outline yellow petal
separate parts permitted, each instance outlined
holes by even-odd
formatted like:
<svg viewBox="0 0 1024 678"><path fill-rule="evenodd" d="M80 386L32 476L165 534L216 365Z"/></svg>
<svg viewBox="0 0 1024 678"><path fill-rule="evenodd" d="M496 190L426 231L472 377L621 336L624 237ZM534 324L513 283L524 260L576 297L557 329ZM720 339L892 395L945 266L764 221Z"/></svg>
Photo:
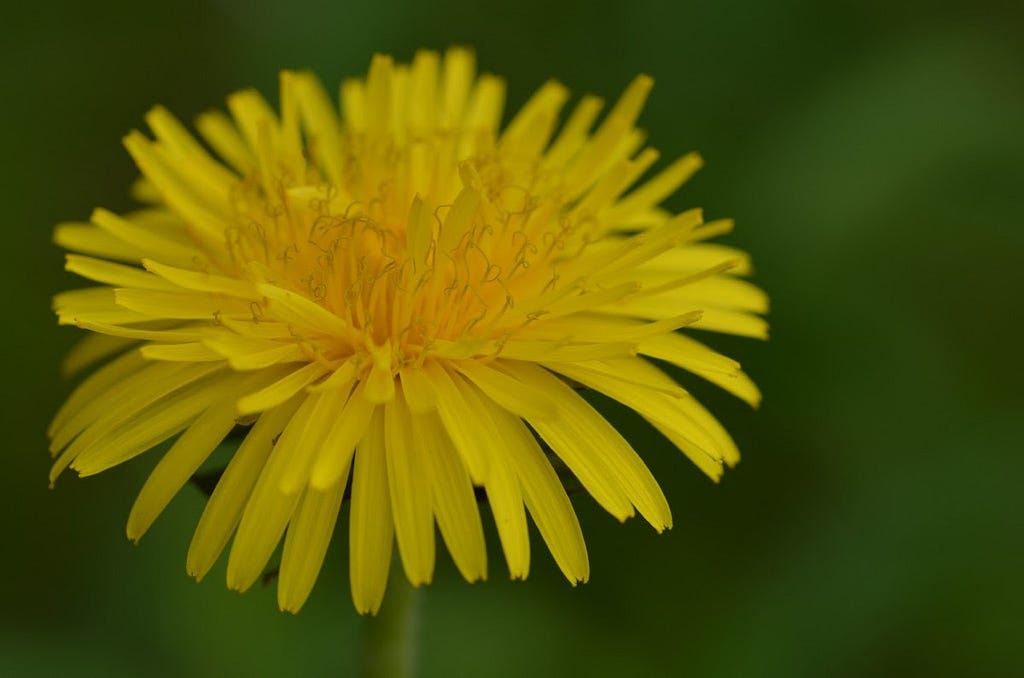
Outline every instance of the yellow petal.
<svg viewBox="0 0 1024 678"><path fill-rule="evenodd" d="M90 436L91 444L80 452L71 465L82 476L94 475L146 451L188 427L197 417L219 399L230 396L231 376L220 372L207 379L190 384L159 400L127 419L118 422L116 431L103 435ZM115 425L111 418L99 423L104 427ZM66 452L76 450L77 440Z"/></svg>
<svg viewBox="0 0 1024 678"><path fill-rule="evenodd" d="M488 475L484 485L509 569L510 576L514 579L525 579L529 572L530 552L526 518L521 489L512 458L522 453L521 446L516 439L494 434L496 425L483 395L457 374L451 377L467 408L462 414L480 448L487 456Z"/></svg>
<svg viewBox="0 0 1024 678"><path fill-rule="evenodd" d="M284 494L295 495L309 482L312 467L326 440L333 430L338 414L343 411L349 395L339 389L319 394L312 394L309 399L315 401L315 405L303 432L301 440L292 453L280 482L280 489ZM329 490L333 485L322 489Z"/></svg>
<svg viewBox="0 0 1024 678"><path fill-rule="evenodd" d="M114 289L109 287L92 287L92 288L64 291L54 296L53 306L58 315L59 324L66 325L73 324L80 325L84 323L113 324L136 323L152 320L149 316L118 306L116 302L116 294Z"/></svg>
<svg viewBox="0 0 1024 678"><path fill-rule="evenodd" d="M141 355L148 360L174 362L194 362L223 361L224 357L200 342L188 342L186 343L160 344L148 344L140 348Z"/></svg>
<svg viewBox="0 0 1024 678"><path fill-rule="evenodd" d="M201 516L190 545L186 562L186 568L189 574L200 581L205 576L221 554L232 533L238 525L253 488L271 452L275 440L291 419L303 398L297 397L284 404L262 414L256 422L232 457L208 501Z"/></svg>
<svg viewBox="0 0 1024 678"><path fill-rule="evenodd" d="M294 395L328 371L321 363L313 362L296 369L277 381L253 393L247 395L239 399L236 405L237 413L241 415L252 414L271 409L291 399Z"/></svg>
<svg viewBox="0 0 1024 678"><path fill-rule="evenodd" d="M127 266L85 256L72 254L67 254L66 259L65 269L94 281L109 285L121 287L137 287L146 289L173 290L175 286L152 274L132 266Z"/></svg>
<svg viewBox="0 0 1024 678"><path fill-rule="evenodd" d="M131 351L105 365L87 377L72 393L58 411L47 430L47 434L52 440L58 433L72 419L78 418L83 408L92 407L100 394L106 391L114 384L135 373L146 364L137 351ZM70 426L73 431L68 437L66 443L86 425L88 418L78 426ZM58 449L64 445L57 445Z"/></svg>
<svg viewBox="0 0 1024 678"><path fill-rule="evenodd" d="M377 407L356 455L353 473L349 536L350 540L350 579L352 598L357 611L362 614L376 614L382 602L390 569L394 531L388 485L382 408Z"/></svg>
<svg viewBox="0 0 1024 678"><path fill-rule="evenodd" d="M282 557L278 590L278 603L282 610L297 613L308 597L321 569L336 522L347 482L348 470L340 482L324 491L309 487L303 494L298 507L288 527Z"/></svg>
<svg viewBox="0 0 1024 678"><path fill-rule="evenodd" d="M135 156L148 181L159 195L166 198L169 204L178 199L167 182L172 177L183 192L191 195L199 205L213 217L219 219L230 218L232 211L231 197L234 188L240 183L238 177L209 155L205 149L171 113L160 105L147 112L146 120L157 139L156 143L149 146L149 153L137 149Z"/></svg>
<svg viewBox="0 0 1024 678"><path fill-rule="evenodd" d="M614 366L619 372L614 374L605 366L597 363L586 366L551 363L549 367L626 405L663 429L673 431L673 441L685 442L680 449L703 468L708 464L699 457L707 457L713 463L707 467L715 469L712 477L716 479L721 474L720 465L726 454L727 444L710 433L689 415L688 403L693 399L681 391L676 397L637 383L644 376L638 375L631 381L619 378L617 374L631 375L631 368L638 370L638 365L629 366L628 361L618 361ZM646 364L642 359L636 359L636 363Z"/></svg>
<svg viewBox="0 0 1024 678"><path fill-rule="evenodd" d="M343 160L340 136L340 122L326 92L318 79L310 73L301 73L295 75L295 92L300 112L309 136L309 145L315 150L315 154L320 160L326 172L327 177L336 183L343 183Z"/></svg>
<svg viewBox="0 0 1024 678"><path fill-rule="evenodd" d="M565 343L561 341L535 341L509 340L502 347L501 355L504 359L535 361L546 360L570 362L632 355L634 351L634 344L625 342L584 343Z"/></svg>
<svg viewBox="0 0 1024 678"><path fill-rule="evenodd" d="M235 424L235 413L230 401L220 400L201 414L163 456L147 479L130 512L127 525L128 539L137 542L172 499L233 428ZM253 383L266 378L257 376L234 380L225 385L221 396L243 391Z"/></svg>
<svg viewBox="0 0 1024 678"><path fill-rule="evenodd" d="M225 333L210 337L203 340L205 346L227 360L231 367L236 370L259 370L279 364L306 362L310 356L298 343L263 342L258 340L252 341L247 338L235 337Z"/></svg>
<svg viewBox="0 0 1024 678"><path fill-rule="evenodd" d="M649 470L629 444L603 417L566 384L544 369L527 363L508 361L501 364L509 374L556 398L562 417L557 421L529 420L530 424L563 460L598 502L619 519L623 520L633 515L633 504L658 532L671 526L671 515L665 498Z"/></svg>
<svg viewBox="0 0 1024 678"><path fill-rule="evenodd" d="M63 223L55 227L53 238L56 244L71 251L123 261L136 262L150 252L133 245L91 224L71 223Z"/></svg>
<svg viewBox="0 0 1024 678"><path fill-rule="evenodd" d="M97 389L92 392L92 400L83 404L76 412L53 431L51 445L52 452L71 444L75 450L83 450L132 420L139 412L178 390L217 371L220 366L211 364L193 365L158 364L148 365L144 363L133 371L106 383L102 391ZM132 398L123 398L122 393L132 393Z"/></svg>
<svg viewBox="0 0 1024 678"><path fill-rule="evenodd" d="M552 418L557 412L555 404L545 393L531 389L521 382L499 371L480 363L464 361L456 364L457 369L489 398L514 414L526 418Z"/></svg>
<svg viewBox="0 0 1024 678"><path fill-rule="evenodd" d="M211 294L231 296L250 301L260 300L261 296L256 290L254 286L247 281L234 278L165 265L151 259L143 259L142 263L146 269L162 280L167 281L172 289L176 286L184 289Z"/></svg>
<svg viewBox="0 0 1024 678"><path fill-rule="evenodd" d="M227 581L229 588L241 591L248 589L261 574L268 560L278 544L298 502L299 494L287 494L281 490L282 479L287 472L295 454L301 453L307 429L311 422L311 417L319 399L315 396L309 396L303 401L277 441L247 503L234 540L228 560Z"/></svg>
<svg viewBox="0 0 1024 678"><path fill-rule="evenodd" d="M133 131L123 139L125 146L146 178L152 183L168 206L189 221L197 237L212 246L223 244L223 233L230 225L230 214L225 203L218 204L214 199L214 192L205 189L192 178L178 160L171 159L166 151L137 131ZM228 190L223 192L226 199Z"/></svg>
<svg viewBox="0 0 1024 678"><path fill-rule="evenodd" d="M414 438L409 413L401 388L397 388L394 399L384 406L384 427L389 490L399 551L407 577L415 587L432 580L435 558L435 548L431 490L430 484L425 482L427 451L418 439Z"/></svg>
<svg viewBox="0 0 1024 678"><path fill-rule="evenodd" d="M255 160L250 150L229 117L220 111L210 111L200 115L196 121L196 128L207 142L217 153L243 176L247 175L254 168Z"/></svg>
<svg viewBox="0 0 1024 678"><path fill-rule="evenodd" d="M473 486L467 470L436 413L420 415L413 414L411 420L413 437L421 443L424 454L426 477L432 490L433 509L440 530L455 563L464 578L471 582L486 578L487 566L487 557L483 530Z"/></svg>
<svg viewBox="0 0 1024 678"><path fill-rule="evenodd" d="M346 473L357 445L367 431L375 407L365 396L365 387L361 382L349 395L347 390L342 391L349 397L334 420L332 427L326 436L314 462L310 477L310 484L318 489L325 490L334 485L342 475Z"/></svg>
<svg viewBox="0 0 1024 678"><path fill-rule="evenodd" d="M762 318L753 314L737 311L705 307L698 308L696 304L682 304L675 306L668 306L663 302L654 297L634 296L600 308L602 313L649 319L660 319L695 310L701 311L701 318L690 325L695 329L709 330L761 339L768 339L768 323Z"/></svg>
<svg viewBox="0 0 1024 678"><path fill-rule="evenodd" d="M433 390L427 376L422 369L414 367L407 367L400 370L400 377L406 401L411 412L421 414L436 411L436 403Z"/></svg>
<svg viewBox="0 0 1024 678"><path fill-rule="evenodd" d="M585 147L576 158L565 178L565 185L571 189L573 195L579 195L612 163L622 156L618 155L624 150L622 142L628 135L653 85L653 80L647 76L638 76L627 88Z"/></svg>
<svg viewBox="0 0 1024 678"><path fill-rule="evenodd" d="M656 205L674 192L702 167L703 161L698 153L689 153L674 162L616 204L605 217L612 220L620 219L625 215L643 210Z"/></svg>
<svg viewBox="0 0 1024 678"><path fill-rule="evenodd" d="M467 418L468 407L462 393L446 369L435 363L429 362L423 368L435 393L438 412L453 443L466 465L475 484L483 485L488 476L488 458L481 446L482 442L485 446L489 436L485 434L483 440L479 439L480 426Z"/></svg>
<svg viewBox="0 0 1024 678"><path fill-rule="evenodd" d="M589 95L582 98L564 125L558 136L548 150L543 161L546 166L553 167L561 166L577 152L587 140L587 135L603 105L602 99Z"/></svg>
<svg viewBox="0 0 1024 678"><path fill-rule="evenodd" d="M188 247L168 237L137 219L122 217L103 209L95 209L91 216L91 221L101 230L144 256L156 257L163 261L180 262L188 263L194 260L198 254L195 248Z"/></svg>
<svg viewBox="0 0 1024 678"><path fill-rule="evenodd" d="M165 319L200 320L215 320L221 316L248 318L253 314L249 301L217 297L203 294L183 292L174 292L127 288L119 288L114 291L114 301L121 307L152 318Z"/></svg>
<svg viewBox="0 0 1024 678"><path fill-rule="evenodd" d="M443 128L451 128L457 125L461 120L470 95L470 90L474 80L475 62L473 52L469 49L458 47L452 47L447 50L444 57L443 72L443 103L440 123Z"/></svg>
<svg viewBox="0 0 1024 678"><path fill-rule="evenodd" d="M761 393L752 380L739 369L739 364L725 357L692 338L680 333L670 333L648 338L641 342L638 349L641 354L663 360L704 378L747 402L754 407L758 407L761 400Z"/></svg>
<svg viewBox="0 0 1024 678"><path fill-rule="evenodd" d="M533 435L520 420L492 404L488 408L495 427L495 435L497 439L509 441L508 447L516 452L509 457L516 474L519 478L525 502L544 540L562 572L572 584L589 579L589 563L581 529L575 513L561 482Z"/></svg>
<svg viewBox="0 0 1024 678"><path fill-rule="evenodd" d="M300 327L328 333L334 333L344 337L351 336L352 328L339 317L309 299L291 291L268 284L259 284L258 291L269 299L268 309L278 320L295 324Z"/></svg>
<svg viewBox="0 0 1024 678"><path fill-rule="evenodd" d="M135 344L135 340L121 337L90 333L78 341L70 350L61 363L61 372L63 377L72 377L85 368L122 351Z"/></svg>
<svg viewBox="0 0 1024 678"><path fill-rule="evenodd" d="M163 328L164 323L158 321L143 327L134 326L128 327L91 322L81 322L77 323L79 327L94 332L120 338L167 343L186 343L198 341L202 338L202 333L196 325L190 324L171 324Z"/></svg>
<svg viewBox="0 0 1024 678"><path fill-rule="evenodd" d="M726 262L738 262L729 270L732 275L749 275L752 271L750 255L743 251L732 247L715 243L701 243L699 244L690 244L669 250L652 259L644 265L644 269L677 272L693 272L706 270Z"/></svg>
<svg viewBox="0 0 1024 678"><path fill-rule="evenodd" d="M503 132L499 141L499 152L518 158L532 159L546 146L559 112L570 94L565 86L551 79L540 87L513 117Z"/></svg>
<svg viewBox="0 0 1024 678"><path fill-rule="evenodd" d="M272 146L276 147L278 142L278 124L277 115L261 95L253 89L236 92L228 98L228 107L237 124L246 144L252 149L256 149L261 143L261 135L266 133Z"/></svg>
<svg viewBox="0 0 1024 678"><path fill-rule="evenodd" d="M652 293L652 300L670 307L686 306L704 308L731 309L765 315L769 309L769 301L767 296L761 289L746 281L724 275L717 275L692 281L670 290Z"/></svg>

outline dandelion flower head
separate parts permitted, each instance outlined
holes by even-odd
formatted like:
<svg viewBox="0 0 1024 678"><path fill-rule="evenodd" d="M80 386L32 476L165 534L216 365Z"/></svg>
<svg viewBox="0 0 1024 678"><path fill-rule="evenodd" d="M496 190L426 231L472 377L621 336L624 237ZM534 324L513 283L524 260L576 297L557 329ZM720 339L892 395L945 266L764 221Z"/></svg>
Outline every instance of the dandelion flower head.
<svg viewBox="0 0 1024 678"><path fill-rule="evenodd" d="M739 250L707 241L732 229L730 220L705 222L699 209L673 215L659 206L701 166L692 153L645 177L659 158L635 124L653 81L638 76L602 118L600 99L584 96L563 120L568 91L556 81L543 85L503 127L504 81L476 71L472 52L453 48L446 53L419 52L408 66L377 55L366 77L342 83L339 110L312 74L283 72L278 112L253 90L228 97L228 113L208 112L197 119L198 138L162 107L145 117L152 136L133 131L124 142L142 173L134 192L144 207L123 215L97 208L89 223L60 224L54 239L68 251L66 268L96 284L56 296L58 320L90 331L64 363L68 371L92 370L60 409L50 428L54 479L69 466L83 476L96 474L173 439L143 486L128 518L127 535L136 541L218 447L233 434L242 436L206 504L187 554L187 571L197 579L206 575L228 545L227 584L242 591L257 581L282 542L277 596L282 609L298 611L314 585L346 499L352 598L359 612L375 613L383 599L394 545L407 578L416 586L431 582L435 565L436 527L460 573L470 582L486 577L487 559L478 495L485 496L511 577L526 578L530 563L528 514L563 574L574 584L589 578L589 562L578 521L555 465L571 473L593 500L621 521L639 512L658 532L671 526L669 505L640 455L579 392L580 386L604 394L639 413L714 480L740 456L725 428L651 359L683 368L756 405L760 394L736 363L691 337L690 329L764 337L767 297L745 279L750 259Z"/></svg>

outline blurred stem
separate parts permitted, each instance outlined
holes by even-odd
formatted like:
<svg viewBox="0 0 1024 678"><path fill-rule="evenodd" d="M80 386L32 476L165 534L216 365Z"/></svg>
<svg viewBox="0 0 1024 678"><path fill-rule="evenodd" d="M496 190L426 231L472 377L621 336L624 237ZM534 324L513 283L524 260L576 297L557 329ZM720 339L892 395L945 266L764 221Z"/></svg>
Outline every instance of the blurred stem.
<svg viewBox="0 0 1024 678"><path fill-rule="evenodd" d="M377 616L368 618L364 630L363 653L363 675L367 678L412 678L416 673L415 669L418 653L419 619L419 591L408 582L401 565L397 560L391 564L386 597Z"/></svg>

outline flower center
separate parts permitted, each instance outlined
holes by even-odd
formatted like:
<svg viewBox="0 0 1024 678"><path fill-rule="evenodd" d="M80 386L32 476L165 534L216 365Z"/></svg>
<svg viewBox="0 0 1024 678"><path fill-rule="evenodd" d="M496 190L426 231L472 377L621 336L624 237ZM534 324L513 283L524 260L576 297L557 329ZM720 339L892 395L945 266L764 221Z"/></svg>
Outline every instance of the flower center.
<svg viewBox="0 0 1024 678"><path fill-rule="evenodd" d="M250 180L244 183L238 202L238 226L225 234L232 272L295 291L341 318L350 330L346 335L318 338L322 354L334 360L360 354L379 364L388 352L393 372L408 364L420 364L429 352L454 358L466 352L476 355L498 355L508 337L543 313L541 306L517 309L516 298L542 300L559 282L557 267L582 219L576 214L567 217L564 202L547 195L536 197L525 187L501 182L507 174L496 160L475 159L456 164L456 181L445 203L435 204L398 184L410 165L390 159L393 177L378 176L375 185L361 180L385 159L373 157L355 170L347 185L309 183L270 191ZM585 238L574 245L583 250Z"/></svg>

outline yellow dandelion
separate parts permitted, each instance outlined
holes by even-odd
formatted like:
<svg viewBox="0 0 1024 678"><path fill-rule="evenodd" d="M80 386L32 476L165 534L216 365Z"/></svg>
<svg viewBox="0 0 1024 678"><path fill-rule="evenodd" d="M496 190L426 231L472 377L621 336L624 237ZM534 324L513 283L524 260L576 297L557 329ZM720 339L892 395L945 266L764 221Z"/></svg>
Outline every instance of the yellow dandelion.
<svg viewBox="0 0 1024 678"><path fill-rule="evenodd" d="M670 506L635 449L577 392L579 385L604 394L638 412L714 480L740 457L733 441L714 417L648 357L681 367L756 405L760 394L736 363L677 330L694 328L763 338L767 296L741 277L751 269L746 253L706 241L731 229L730 220L704 222L699 209L673 215L658 206L702 165L698 155L688 154L641 182L658 157L635 124L653 81L638 76L595 128L603 102L586 96L560 124L568 90L556 81L543 85L501 131L504 81L476 71L472 52L453 48L443 56L423 50L407 65L376 55L366 78L342 83L340 113L310 73L282 73L279 113L253 90L229 97L229 113L206 112L195 123L205 147L162 107L145 116L154 138L132 131L124 143L143 174L134 193L147 206L123 216L98 208L87 223L60 224L54 239L68 250L67 269L99 285L56 295L58 321L91 331L65 362L69 373L104 361L71 395L48 429L56 459L51 480L69 466L84 476L101 472L176 437L152 471L129 514L127 536L136 541L233 429L248 427L206 504L187 555L187 572L201 580L231 541L226 584L243 591L257 581L283 539L277 596L282 610L301 608L320 571L344 498L350 494L349 555L352 598L359 613L375 613L383 600L394 542L410 583L430 583L435 563L435 523L459 571L470 582L487 576L485 541L476 493L486 494L511 578L526 578L530 564L527 512L569 582L587 581L590 567L580 526L552 460L557 457L600 506L622 521L639 512L658 532L671 526Z"/></svg>

